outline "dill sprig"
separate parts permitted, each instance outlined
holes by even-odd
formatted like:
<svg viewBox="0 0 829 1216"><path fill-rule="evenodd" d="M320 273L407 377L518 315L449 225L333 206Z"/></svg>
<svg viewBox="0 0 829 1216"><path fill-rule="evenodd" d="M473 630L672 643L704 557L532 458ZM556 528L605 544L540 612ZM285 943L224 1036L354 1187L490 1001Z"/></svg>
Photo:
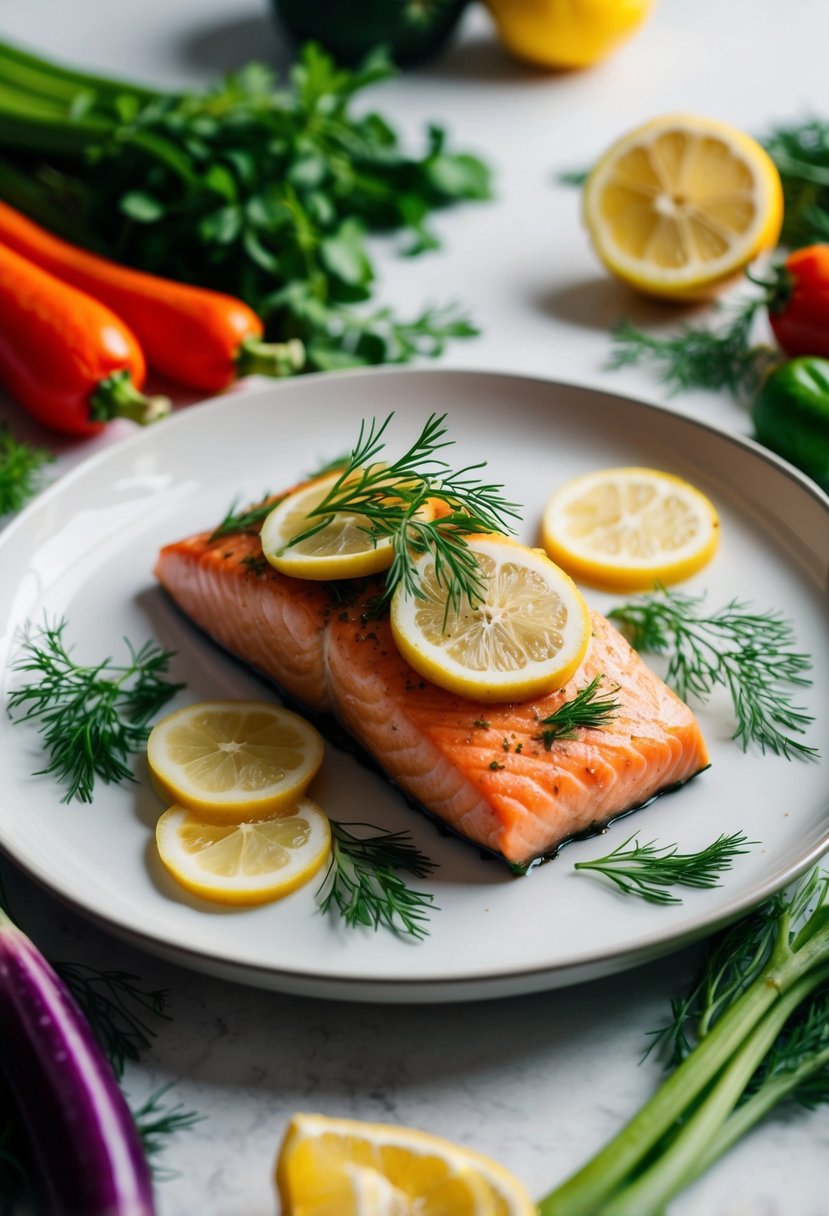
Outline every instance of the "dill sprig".
<svg viewBox="0 0 829 1216"><path fill-rule="evenodd" d="M784 194L784 216L781 243L790 248L794 249L829 239L829 123L818 118L812 118L803 122L775 127L761 139L780 173Z"/></svg>
<svg viewBox="0 0 829 1216"><path fill-rule="evenodd" d="M720 885L718 876L730 869L735 857L748 851L747 846L754 844L741 831L729 835L721 834L715 841L696 853L680 854L677 845L658 846L654 840L640 845L635 832L606 856L595 860L575 863L575 869L600 873L611 881L624 893L638 896L651 903L666 905L683 902L669 889L676 886L707 889Z"/></svg>
<svg viewBox="0 0 829 1216"><path fill-rule="evenodd" d="M33 775L52 774L65 789L64 803L76 798L83 802L91 802L96 776L108 783L134 779L126 760L143 748L149 735L149 722L183 685L169 682L165 678L172 654L149 640L137 650L126 640L130 663L117 667L109 657L89 667L76 664L64 641L65 618L52 625L47 624L35 633L24 631L21 656L11 665L13 671L30 673L36 678L9 693L8 709L15 722L36 721L50 763Z"/></svg>
<svg viewBox="0 0 829 1216"><path fill-rule="evenodd" d="M539 737L546 750L550 750L553 742L577 737L579 729L588 728L598 729L616 718L622 705L614 694L619 691L617 686L604 696L599 693L599 685L604 678L603 674L599 674L570 700L565 702L552 714L540 721L545 728Z"/></svg>
<svg viewBox="0 0 829 1216"><path fill-rule="evenodd" d="M265 520L284 495L280 497L265 493L258 502L240 511L239 508L240 498L235 498L227 510L223 519L210 535L211 542L228 535L243 533L258 535Z"/></svg>
<svg viewBox="0 0 829 1216"><path fill-rule="evenodd" d="M54 460L53 454L48 451L14 439L7 424L0 424L0 517L18 511L39 489L40 473L44 465Z"/></svg>
<svg viewBox="0 0 829 1216"><path fill-rule="evenodd" d="M613 348L608 364L610 370L647 364L654 367L662 383L674 394L696 389L716 390L727 389L736 396L749 393L757 387L763 375L780 356L772 348L752 342L751 333L758 310L766 301L765 295L742 304L723 328L716 329L703 326L686 325L669 337L654 336L624 320L613 331Z"/></svg>
<svg viewBox="0 0 829 1216"><path fill-rule="evenodd" d="M705 598L659 588L655 591L616 607L607 615L621 626L636 650L670 656L665 681L686 701L690 694L705 703L717 685L729 692L738 726L732 736L745 751L754 742L763 754L768 751L790 758L815 759L819 752L792 736L804 734L813 717L792 703L792 693L782 685L810 686L811 656L795 651L792 625L779 611L756 612L745 602L735 599L709 615L701 610Z"/></svg>
<svg viewBox="0 0 829 1216"><path fill-rule="evenodd" d="M399 935L421 939L428 935L427 923L429 911L436 910L433 894L411 889L399 875L404 872L418 878L427 877L437 866L413 844L408 831L384 831L369 824L332 822L332 849L330 863L317 893L322 913L337 910L348 926L384 927ZM370 829L373 835L357 835L350 828Z"/></svg>
<svg viewBox="0 0 829 1216"><path fill-rule="evenodd" d="M57 962L53 965L70 992L81 1007L97 1039L108 1058L117 1077L122 1078L127 1060L137 1062L142 1052L150 1047L157 1033L145 1020L148 1014L155 1018L169 1020L167 1011L168 995L165 990L148 990L142 987L140 977L120 970L102 970L85 964Z"/></svg>
<svg viewBox="0 0 829 1216"><path fill-rule="evenodd" d="M500 485L482 483L474 474L485 466L485 461L455 470L437 454L455 442L447 438L446 415L431 415L414 443L392 463L378 460L385 447L384 435L393 415L389 414L383 422L362 422L358 439L340 476L320 503L308 513L309 526L290 543L306 539L328 526L339 512L364 517L366 534L374 545L382 538L390 538L394 556L386 581L386 598L401 584L407 595L422 598L416 559L426 553L433 555L436 581L447 593L447 610L459 611L464 602L474 605L484 597L485 589L478 562L465 541L473 533L511 531L507 519L519 518L517 505L503 499ZM429 499L438 499L450 509L438 519L425 519L418 515Z"/></svg>
<svg viewBox="0 0 829 1216"><path fill-rule="evenodd" d="M152 1093L132 1114L146 1154L149 1159L157 1158L166 1148L170 1136L185 1130L190 1130L207 1117L194 1110L189 1110L180 1102L168 1104L165 1100L174 1083L166 1083ZM162 1180L174 1176L175 1171L161 1169L152 1161L153 1174L156 1180Z"/></svg>

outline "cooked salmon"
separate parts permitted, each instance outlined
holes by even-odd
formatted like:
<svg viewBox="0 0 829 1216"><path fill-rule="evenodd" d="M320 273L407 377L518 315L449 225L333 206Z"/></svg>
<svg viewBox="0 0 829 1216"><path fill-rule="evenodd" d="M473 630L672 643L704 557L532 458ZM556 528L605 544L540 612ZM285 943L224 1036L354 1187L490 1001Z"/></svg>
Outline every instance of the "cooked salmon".
<svg viewBox="0 0 829 1216"><path fill-rule="evenodd" d="M643 662L618 631L599 614L593 613L593 635L588 655L569 683L556 692L518 704L480 704L437 687L416 674L396 651L387 616L376 617L371 609L377 586L351 587L350 602L336 586L291 578L272 570L263 559L258 536L243 533L217 539L205 532L162 549L155 575L180 608L222 646L275 681L291 697L316 712L331 712L405 793L457 833L520 868L551 854L569 838L597 829L615 817L690 779L709 765L706 746L694 714ZM544 745L543 720L598 675L603 675L607 689L618 688L619 714L599 729L580 729L575 737Z"/></svg>

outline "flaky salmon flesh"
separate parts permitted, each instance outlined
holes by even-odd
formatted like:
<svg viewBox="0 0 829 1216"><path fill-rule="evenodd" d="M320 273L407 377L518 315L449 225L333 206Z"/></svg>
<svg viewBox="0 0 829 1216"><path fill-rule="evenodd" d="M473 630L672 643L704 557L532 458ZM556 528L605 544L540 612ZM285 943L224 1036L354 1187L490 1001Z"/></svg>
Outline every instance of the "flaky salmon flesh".
<svg viewBox="0 0 829 1216"><path fill-rule="evenodd" d="M258 534L238 533L213 539L205 532L164 547L154 573L182 612L219 644L277 684L288 696L316 714L332 714L403 792L455 832L519 868L551 854L567 839L599 829L617 816L692 778L709 765L706 746L694 714L646 665L616 629L598 613L592 613L593 635L587 657L571 680L558 691L520 703L484 704L448 692L420 678L395 649L388 618L368 611L379 587L366 581L344 585L300 580L278 573L264 560ZM619 715L599 729L579 728L576 737L544 744L542 722L598 675L606 677L601 687L618 688Z"/></svg>

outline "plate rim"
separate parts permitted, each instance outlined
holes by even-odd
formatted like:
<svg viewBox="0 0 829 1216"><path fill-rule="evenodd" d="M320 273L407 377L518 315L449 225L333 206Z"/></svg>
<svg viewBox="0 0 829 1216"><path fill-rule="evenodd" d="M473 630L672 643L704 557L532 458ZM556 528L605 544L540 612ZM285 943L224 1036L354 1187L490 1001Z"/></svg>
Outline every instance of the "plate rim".
<svg viewBox="0 0 829 1216"><path fill-rule="evenodd" d="M601 948L565 962L480 968L458 978L442 975L421 975L414 978L353 972L346 975L236 961L208 949L177 943L141 930L88 905L60 888L35 864L19 856L6 840L0 838L0 851L34 881L85 918L159 956L172 958L203 970L227 973L242 982L330 999L377 1000L390 999L417 1002L488 999L586 982L601 975L630 968L677 950L731 922L793 881L829 850L829 820L824 830L806 854L774 876L718 907L715 915L698 914L678 931L660 927L624 950ZM638 397L594 386L535 375L485 368L388 366L368 369L350 369L324 374L324 383L386 378L425 379L436 377L458 380L483 379L577 393L589 398L601 397L661 417L730 445L780 472L829 516L829 495L806 475L750 437L734 434L722 426ZM154 439L158 432L153 427L124 437L87 456L46 488L0 531L0 548L44 508L101 465ZM301 391L319 384L316 377L301 377L294 380L255 383L231 393L194 403L195 409L220 414L243 399ZM189 404L164 421L164 428L193 426L198 418Z"/></svg>

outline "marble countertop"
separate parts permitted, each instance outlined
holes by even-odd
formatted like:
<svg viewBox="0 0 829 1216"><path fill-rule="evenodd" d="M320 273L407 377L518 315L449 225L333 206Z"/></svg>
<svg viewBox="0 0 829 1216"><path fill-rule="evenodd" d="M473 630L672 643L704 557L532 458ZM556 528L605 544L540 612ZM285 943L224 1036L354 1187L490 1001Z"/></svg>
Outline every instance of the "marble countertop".
<svg viewBox="0 0 829 1216"><path fill-rule="evenodd" d="M497 1157L540 1196L603 1143L651 1092L660 1075L655 1059L639 1064L648 1030L664 1022L670 1000L694 970L695 952L689 949L625 974L556 992L471 1004L403 1006L334 1003L264 992L200 975L141 953L81 919L4 863L10 895L25 927L49 956L134 971L151 987L169 989L171 1021L159 1023L151 1050L127 1070L125 1086L133 1102L172 1082L175 1098L206 1118L171 1142L163 1162L172 1175L158 1185L159 1216L270 1216L277 1211L272 1176L277 1145L292 1111L307 1110L422 1127ZM607 371L608 329L621 316L668 324L670 311L635 300L600 271L580 226L577 194L555 182L557 171L585 166L620 132L660 112L686 110L709 114L760 134L775 122L827 110L825 51L829 14L825 0L800 0L786 7L767 0L663 0L640 35L610 61L591 72L548 76L527 70L503 56L483 11L470 11L457 44L434 64L381 87L375 98L414 141L430 119L446 123L456 144L482 152L497 168L497 201L444 214L436 221L447 245L443 253L411 261L397 258L391 242L380 243L380 296L407 312L449 294L469 304L484 336L447 351L444 365L528 372L663 401L658 385L643 373ZM73 62L172 85L197 83L256 57L286 63L263 0L123 0L117 5L99 0L28 0L3 11L2 35ZM670 1207L672 1216L824 1216L829 1208L829 1115L825 1110L771 1119ZM742 434L750 430L745 408L727 398L695 393L666 404ZM64 446L53 475L58 476L88 453L129 433L130 424L118 424L101 440ZM13 421L16 433L49 442L8 403L0 400L0 417Z"/></svg>

